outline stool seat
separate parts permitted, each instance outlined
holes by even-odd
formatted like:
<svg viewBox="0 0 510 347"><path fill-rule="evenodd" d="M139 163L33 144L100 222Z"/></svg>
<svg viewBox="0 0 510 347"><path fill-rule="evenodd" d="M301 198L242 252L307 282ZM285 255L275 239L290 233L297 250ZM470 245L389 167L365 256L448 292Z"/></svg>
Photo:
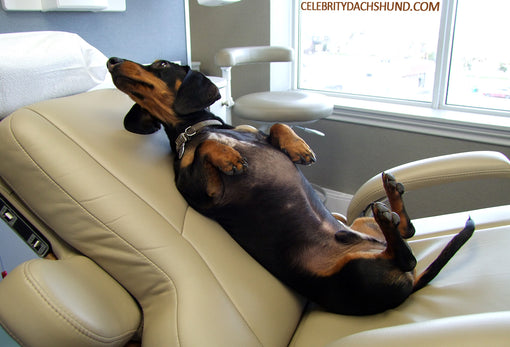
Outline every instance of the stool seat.
<svg viewBox="0 0 510 347"><path fill-rule="evenodd" d="M284 92L275 91L271 92L262 92L249 94L238 98L235 103L232 112L239 117L245 119L262 122L281 122L286 123L301 122L311 122L329 116L332 112L333 108L333 104L328 97L319 94L299 91L290 91Z"/></svg>

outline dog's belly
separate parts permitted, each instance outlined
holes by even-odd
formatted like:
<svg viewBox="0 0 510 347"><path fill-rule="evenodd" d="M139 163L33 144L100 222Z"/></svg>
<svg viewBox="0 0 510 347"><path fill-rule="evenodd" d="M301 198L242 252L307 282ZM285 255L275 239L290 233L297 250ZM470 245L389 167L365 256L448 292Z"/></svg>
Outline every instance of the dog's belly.
<svg viewBox="0 0 510 347"><path fill-rule="evenodd" d="M285 154L267 143L244 143L240 141L233 146L248 161L248 168L244 173L232 176L221 175L224 188L223 196L215 203L214 207L201 212L218 221L240 245L258 261L280 278L289 273L289 266L299 266L299 255L302 250L316 243L320 243L329 238L334 243L334 233L340 229L340 225L322 203L309 183L295 165Z"/></svg>

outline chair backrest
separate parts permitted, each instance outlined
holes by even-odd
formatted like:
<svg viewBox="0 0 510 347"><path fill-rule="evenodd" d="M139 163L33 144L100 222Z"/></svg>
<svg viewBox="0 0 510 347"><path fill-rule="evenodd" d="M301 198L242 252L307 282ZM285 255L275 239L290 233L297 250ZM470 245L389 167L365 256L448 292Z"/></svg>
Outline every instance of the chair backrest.
<svg viewBox="0 0 510 347"><path fill-rule="evenodd" d="M215 63L221 67L232 67L237 65L254 63L273 62L291 62L294 58L294 53L293 49L287 47L273 46L252 46L250 47L242 47L226 48L219 51L215 57Z"/></svg>
<svg viewBox="0 0 510 347"><path fill-rule="evenodd" d="M120 283L137 301L144 313L143 344L149 346L287 346L302 315L303 301L258 264L216 223L191 209L176 189L168 139L163 131L147 136L131 134L123 129L122 120L134 102L117 90L101 90L69 97L45 101L17 111L0 123L0 182L5 182L25 202L44 224L80 253L91 259ZM57 324L64 329L66 325L47 319L47 324Z"/></svg>

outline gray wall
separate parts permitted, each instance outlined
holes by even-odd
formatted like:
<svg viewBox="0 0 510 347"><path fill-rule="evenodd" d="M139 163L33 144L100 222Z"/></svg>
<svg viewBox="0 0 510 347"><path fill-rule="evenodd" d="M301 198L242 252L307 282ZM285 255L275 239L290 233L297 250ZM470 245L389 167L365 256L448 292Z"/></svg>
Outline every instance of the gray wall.
<svg viewBox="0 0 510 347"><path fill-rule="evenodd" d="M247 0L221 7L208 7L198 5L197 0L190 0L189 4L190 12L190 22L191 54L193 61L201 61L201 71L210 75L221 76L221 71L214 63L214 55L222 48L242 46L270 45L270 0ZM269 89L269 64L257 64L236 67L232 74L232 89L234 98L247 93L257 91L264 91Z"/></svg>
<svg viewBox="0 0 510 347"><path fill-rule="evenodd" d="M179 60L187 64L187 56L185 22L184 0L167 0L163 1L151 0L126 0L126 12L120 12L33 12L5 11L0 7L0 33L24 31L56 30L73 32L78 34L91 44L108 56L117 56L145 63L160 58L171 60Z"/></svg>
<svg viewBox="0 0 510 347"><path fill-rule="evenodd" d="M506 147L396 130L346 123L327 119L314 123L314 127L326 133L325 137L299 133L313 148L319 160L312 166L301 169L311 181L335 190L352 194L367 180L380 172L405 163L430 157L467 151L490 150L500 151L510 158L510 148ZM462 211L510 203L510 180L494 179L457 183L446 186L434 187L406 194L405 198L408 210L413 217L426 216Z"/></svg>
<svg viewBox="0 0 510 347"><path fill-rule="evenodd" d="M305 175L313 182L334 190L352 194L367 180L379 172L400 164L433 156L473 150L498 150L510 157L510 148L480 143L361 125L346 123L333 120L322 120L313 125L326 133L326 138L300 133L311 145L318 157L318 162L310 167L302 168ZM220 48L235 46L266 45L270 43L270 0L244 0L239 3L222 7L210 8L197 5L193 0L190 3L192 58L202 62L203 70L210 74L219 75L219 70L214 64L213 56ZM433 188L410 193L405 196L409 211L413 217L425 216L485 207L495 204L510 204L510 182L498 180L486 181L453 184L447 187ZM233 71L233 90L234 98L243 94L268 89L269 83L269 67L265 65L252 65ZM240 123L235 118L233 123Z"/></svg>

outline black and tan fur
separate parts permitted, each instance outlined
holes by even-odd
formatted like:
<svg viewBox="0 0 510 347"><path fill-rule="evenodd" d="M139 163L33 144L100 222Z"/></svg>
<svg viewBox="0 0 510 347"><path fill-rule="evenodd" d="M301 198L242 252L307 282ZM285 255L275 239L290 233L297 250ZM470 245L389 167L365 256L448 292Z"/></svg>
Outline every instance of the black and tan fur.
<svg viewBox="0 0 510 347"><path fill-rule="evenodd" d="M405 240L415 234L402 202L403 187L390 174L383 174L382 178L391 209L380 203L373 204L373 218L359 218L349 227L345 220L329 212L295 164L313 164L315 155L305 142L286 125L276 124L271 127L269 135L245 126L236 128L220 122L216 125L206 126L186 142L182 158L175 156L174 167L177 187L189 204L201 213L219 222L225 229L245 250L274 275L301 294L332 312L357 315L372 314L398 306L412 293L428 283L473 233L474 225L470 219L464 229L449 243L444 251L422 275L415 276L416 261ZM115 85L137 102L125 117L125 127L132 132L144 134L155 132L162 125L168 136L173 152L177 153L176 138L190 126L207 119L221 120L205 109L220 98L217 87L202 74L166 61L157 61L148 66L117 58L111 58L107 64Z"/></svg>

